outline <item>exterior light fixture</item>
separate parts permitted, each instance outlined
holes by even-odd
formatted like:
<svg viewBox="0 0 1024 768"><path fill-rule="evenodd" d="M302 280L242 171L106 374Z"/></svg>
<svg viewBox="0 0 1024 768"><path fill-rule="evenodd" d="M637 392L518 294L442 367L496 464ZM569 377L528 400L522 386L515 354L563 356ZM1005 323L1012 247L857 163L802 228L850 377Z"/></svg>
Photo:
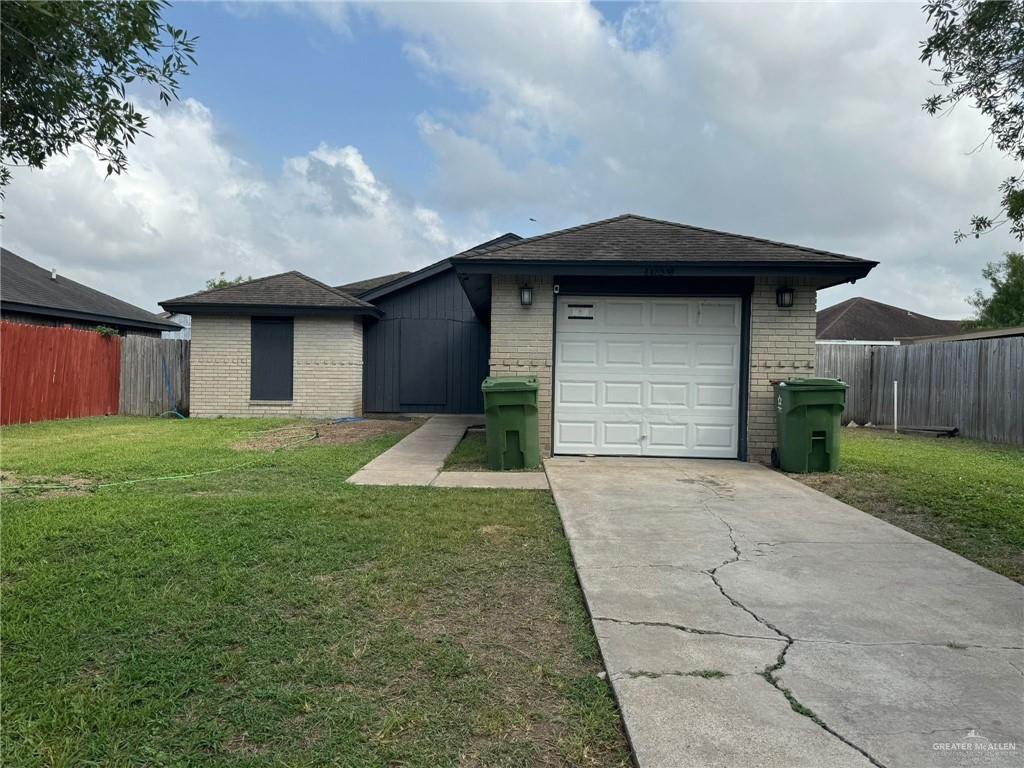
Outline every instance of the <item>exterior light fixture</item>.
<svg viewBox="0 0 1024 768"><path fill-rule="evenodd" d="M520 301L522 306L530 306L533 302L533 288L529 285L523 285L520 289Z"/></svg>
<svg viewBox="0 0 1024 768"><path fill-rule="evenodd" d="M795 293L794 289L790 287L779 287L776 292L776 298L777 306L781 308L790 308L793 306Z"/></svg>

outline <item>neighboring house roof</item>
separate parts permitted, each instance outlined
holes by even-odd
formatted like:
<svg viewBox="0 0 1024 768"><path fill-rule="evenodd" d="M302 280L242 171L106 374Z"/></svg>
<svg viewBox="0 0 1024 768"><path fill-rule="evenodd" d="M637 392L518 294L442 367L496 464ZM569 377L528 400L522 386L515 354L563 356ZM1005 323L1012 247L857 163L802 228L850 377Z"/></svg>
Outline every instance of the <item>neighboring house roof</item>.
<svg viewBox="0 0 1024 768"><path fill-rule="evenodd" d="M1024 326L967 331L950 335L909 337L902 337L898 339L904 344L956 341L983 340L1024 336Z"/></svg>
<svg viewBox="0 0 1024 768"><path fill-rule="evenodd" d="M961 321L937 319L905 309L860 297L855 297L817 312L817 340L868 340L887 341L904 337L945 335L960 332Z"/></svg>
<svg viewBox="0 0 1024 768"><path fill-rule="evenodd" d="M4 248L0 253L0 304L4 310L53 317L152 330L179 330L180 326L138 307L60 275L54 279L50 271Z"/></svg>
<svg viewBox="0 0 1024 768"><path fill-rule="evenodd" d="M381 287L398 279L410 274L410 271L406 270L353 282L337 286L335 288L356 297L371 290Z"/></svg>
<svg viewBox="0 0 1024 768"><path fill-rule="evenodd" d="M840 254L753 237L733 234L629 214L624 214L616 217L516 241L474 248L455 257L459 261L482 261L573 262L748 263L871 264L876 263Z"/></svg>
<svg viewBox="0 0 1024 768"><path fill-rule="evenodd" d="M268 314L379 314L378 310L368 303L296 271L290 271L220 288L199 292L159 302L165 309L172 312L219 314L250 312Z"/></svg>

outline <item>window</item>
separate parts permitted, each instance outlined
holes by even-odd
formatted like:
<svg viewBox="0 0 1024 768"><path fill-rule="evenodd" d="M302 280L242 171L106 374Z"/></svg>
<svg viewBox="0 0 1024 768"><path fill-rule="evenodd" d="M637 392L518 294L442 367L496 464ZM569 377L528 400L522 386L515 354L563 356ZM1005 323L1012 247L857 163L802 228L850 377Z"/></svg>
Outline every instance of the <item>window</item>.
<svg viewBox="0 0 1024 768"><path fill-rule="evenodd" d="M251 360L250 399L255 400L269 400L288 401L292 400L293 378L293 317L251 317Z"/></svg>

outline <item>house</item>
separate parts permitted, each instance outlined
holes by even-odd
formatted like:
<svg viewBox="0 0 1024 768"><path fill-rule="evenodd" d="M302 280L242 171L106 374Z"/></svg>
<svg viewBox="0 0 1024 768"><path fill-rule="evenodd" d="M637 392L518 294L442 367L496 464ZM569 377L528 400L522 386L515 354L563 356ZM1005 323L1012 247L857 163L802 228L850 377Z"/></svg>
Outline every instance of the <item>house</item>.
<svg viewBox="0 0 1024 768"><path fill-rule="evenodd" d="M408 275L388 276L372 287L332 287L294 271L162 302L165 310L192 314L191 414L198 416L293 415L328 417L384 410L480 410L475 394L484 375L531 374L537 376L541 451L545 453L735 458L768 461L776 424L771 380L814 374L816 290L863 278L878 263L825 251L628 214L525 239L509 234Z"/></svg>
<svg viewBox="0 0 1024 768"><path fill-rule="evenodd" d="M178 330L172 331L162 331L161 337L167 339L190 340L191 336L191 316L183 313L170 313L165 311L157 314L158 316L179 326Z"/></svg>
<svg viewBox="0 0 1024 768"><path fill-rule="evenodd" d="M908 337L935 336L954 334L961 332L961 322L957 320L941 320L883 303L860 297L856 297L819 311L817 315L817 343L848 343L870 345L898 345L901 339Z"/></svg>
<svg viewBox="0 0 1024 768"><path fill-rule="evenodd" d="M963 329L959 332L946 335L913 337L903 337L898 340L903 345L938 342L972 341L1011 338L1024 336L1024 325L999 328L979 329L975 330Z"/></svg>
<svg viewBox="0 0 1024 768"><path fill-rule="evenodd" d="M145 310L58 274L56 270L48 270L3 248L0 252L0 319L9 322L90 329L100 326L112 327L121 335L129 334L158 336L164 331L181 331L180 326Z"/></svg>

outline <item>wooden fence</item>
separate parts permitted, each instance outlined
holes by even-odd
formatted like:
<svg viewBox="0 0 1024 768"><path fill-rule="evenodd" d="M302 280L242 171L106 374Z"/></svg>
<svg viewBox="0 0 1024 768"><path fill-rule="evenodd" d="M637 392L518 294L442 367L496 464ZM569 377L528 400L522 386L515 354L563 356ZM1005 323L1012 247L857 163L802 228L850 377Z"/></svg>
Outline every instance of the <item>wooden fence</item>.
<svg viewBox="0 0 1024 768"><path fill-rule="evenodd" d="M105 336L92 331L4 322L0 324L0 423L7 424L111 414L118 413L118 384L120 376L121 339L116 336Z"/></svg>
<svg viewBox="0 0 1024 768"><path fill-rule="evenodd" d="M818 345L816 373L820 376L840 378L850 384L844 420L881 425L893 425L894 381L898 383L898 423L909 426L956 426L964 436L994 442L1024 444L1024 337L928 343L900 346Z"/></svg>
<svg viewBox="0 0 1024 768"><path fill-rule="evenodd" d="M186 340L138 336L128 336L123 339L121 350L121 367L119 413L127 415L152 416L175 410L184 415L188 414L189 400L190 342Z"/></svg>

